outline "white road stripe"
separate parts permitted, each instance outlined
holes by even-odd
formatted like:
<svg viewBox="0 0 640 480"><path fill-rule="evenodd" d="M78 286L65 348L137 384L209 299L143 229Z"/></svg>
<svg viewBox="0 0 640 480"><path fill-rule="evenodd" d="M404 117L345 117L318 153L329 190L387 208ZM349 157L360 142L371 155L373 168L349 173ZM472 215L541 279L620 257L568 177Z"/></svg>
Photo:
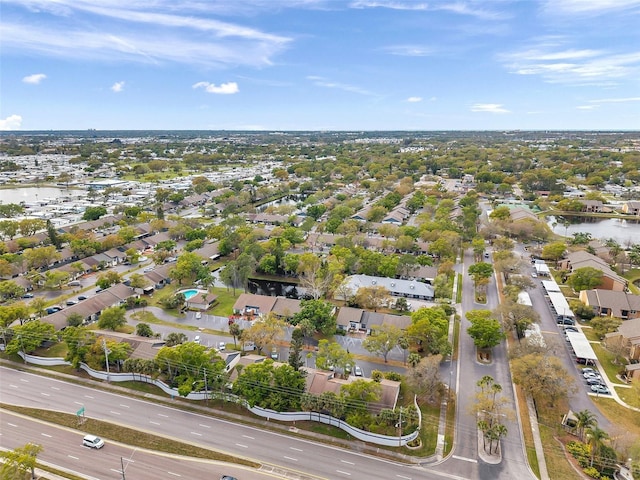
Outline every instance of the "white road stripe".
<svg viewBox="0 0 640 480"><path fill-rule="evenodd" d="M292 461L296 461L297 463L298 459L286 456L284 456L284 458Z"/></svg>
<svg viewBox="0 0 640 480"><path fill-rule="evenodd" d="M236 443L236 447L237 446L244 448L248 448L248 446L246 445Z"/></svg>
<svg viewBox="0 0 640 480"><path fill-rule="evenodd" d="M202 424L199 424L200 427L207 428L212 428L208 425Z"/></svg>
<svg viewBox="0 0 640 480"><path fill-rule="evenodd" d="M156 425L160 425L160 423L152 421L150 421L150 423Z"/></svg>
<svg viewBox="0 0 640 480"><path fill-rule="evenodd" d="M52 436L48 434L42 433L41 434L41 435L46 437L51 438Z"/></svg>
<svg viewBox="0 0 640 480"><path fill-rule="evenodd" d="M199 436L202 436L202 434L197 432L190 432L191 434Z"/></svg>
<svg viewBox="0 0 640 480"><path fill-rule="evenodd" d="M468 458L455 455L452 455L452 458L469 462L474 463L478 463L477 460L477 459Z"/></svg>
<svg viewBox="0 0 640 480"><path fill-rule="evenodd" d="M249 439L255 440L254 439L256 438L246 435L242 435L242 437Z"/></svg>
<svg viewBox="0 0 640 480"><path fill-rule="evenodd" d="M177 477L181 477L181 475L180 474L169 471L166 472L169 474Z"/></svg>
<svg viewBox="0 0 640 480"><path fill-rule="evenodd" d="M110 411L110 413L115 415L119 415L122 413L114 411Z"/></svg>
<svg viewBox="0 0 640 480"><path fill-rule="evenodd" d="M80 458L70 455L68 455L68 457L73 459L77 460Z"/></svg>
<svg viewBox="0 0 640 480"><path fill-rule="evenodd" d="M354 462L347 461L345 460L341 460L342 463L350 464L351 465L355 465Z"/></svg>
<svg viewBox="0 0 640 480"><path fill-rule="evenodd" d="M291 449L297 451L301 452L304 450L294 447L288 447Z"/></svg>
<svg viewBox="0 0 640 480"><path fill-rule="evenodd" d="M339 473L349 476L351 476L351 473L345 472L340 470L336 470L337 473Z"/></svg>

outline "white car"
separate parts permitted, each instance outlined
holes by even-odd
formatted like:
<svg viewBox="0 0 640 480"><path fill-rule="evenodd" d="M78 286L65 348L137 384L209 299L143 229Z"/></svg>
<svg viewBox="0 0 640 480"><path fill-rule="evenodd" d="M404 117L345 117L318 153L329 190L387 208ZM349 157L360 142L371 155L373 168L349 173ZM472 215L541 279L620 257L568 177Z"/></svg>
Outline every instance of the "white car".
<svg viewBox="0 0 640 480"><path fill-rule="evenodd" d="M218 342L218 350L220 351L224 351L226 348L226 343L227 342L222 341Z"/></svg>
<svg viewBox="0 0 640 480"><path fill-rule="evenodd" d="M195 317L197 319L201 319L202 317L202 313L200 312L196 312Z"/></svg>
<svg viewBox="0 0 640 480"><path fill-rule="evenodd" d="M355 364L354 371L354 375L358 377L363 377L363 372L360 366L356 365Z"/></svg>
<svg viewBox="0 0 640 480"><path fill-rule="evenodd" d="M199 335L196 335L194 339L194 343L200 344L201 338Z"/></svg>
<svg viewBox="0 0 640 480"><path fill-rule="evenodd" d="M536 272L532 272L531 275L532 278L537 278L537 274Z"/></svg>
<svg viewBox="0 0 640 480"><path fill-rule="evenodd" d="M86 446L92 448L99 449L103 447L104 445L104 441L99 437L92 435L86 435L83 439L83 446Z"/></svg>

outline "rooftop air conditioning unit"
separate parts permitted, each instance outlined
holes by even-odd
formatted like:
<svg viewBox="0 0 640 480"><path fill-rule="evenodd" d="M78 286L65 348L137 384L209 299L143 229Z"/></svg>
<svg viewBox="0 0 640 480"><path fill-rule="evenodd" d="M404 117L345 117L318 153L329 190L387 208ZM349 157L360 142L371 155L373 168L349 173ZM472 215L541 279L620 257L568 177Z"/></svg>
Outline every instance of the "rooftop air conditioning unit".
<svg viewBox="0 0 640 480"><path fill-rule="evenodd" d="M412 284L410 285L409 286L410 289L414 289L416 287Z"/></svg>
<svg viewBox="0 0 640 480"><path fill-rule="evenodd" d="M390 285L392 287L396 286L395 285L395 282L391 282Z"/></svg>
<svg viewBox="0 0 640 480"><path fill-rule="evenodd" d="M372 284L374 285L378 282L376 280L372 280Z"/></svg>

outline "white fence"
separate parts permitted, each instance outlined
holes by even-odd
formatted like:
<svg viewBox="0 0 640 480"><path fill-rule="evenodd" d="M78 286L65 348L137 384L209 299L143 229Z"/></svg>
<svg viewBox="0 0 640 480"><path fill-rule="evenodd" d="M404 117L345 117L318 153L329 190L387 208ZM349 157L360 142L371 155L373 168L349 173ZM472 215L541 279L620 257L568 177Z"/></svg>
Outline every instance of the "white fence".
<svg viewBox="0 0 640 480"><path fill-rule="evenodd" d="M316 412L278 412L258 407L251 407L241 398L231 394L212 392L191 392L185 398L189 400L204 400L208 398L218 398L223 397L227 400L244 405L252 413L263 418L286 422L305 421L314 421L337 427L359 440L379 445L390 446L404 446L418 437L422 421L421 413L416 400L413 400L419 416L418 427L414 432L401 436L391 436L378 434L358 429L339 419L328 415ZM83 363L79 367L88 373L91 377L110 382L136 381L154 384L165 393L173 398L179 396L178 390L170 387L162 381L140 373L127 373L99 371L94 369ZM26 362L41 366L70 365L70 363L59 357L37 357L19 352L19 354Z"/></svg>

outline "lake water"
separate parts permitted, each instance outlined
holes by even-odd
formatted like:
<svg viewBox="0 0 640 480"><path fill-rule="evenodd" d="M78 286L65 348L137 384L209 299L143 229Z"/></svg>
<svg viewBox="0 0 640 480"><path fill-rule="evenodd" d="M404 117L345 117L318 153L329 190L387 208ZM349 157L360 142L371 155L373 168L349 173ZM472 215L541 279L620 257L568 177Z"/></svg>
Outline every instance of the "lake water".
<svg viewBox="0 0 640 480"><path fill-rule="evenodd" d="M46 198L57 198L71 196L77 196L80 191L79 190L49 187L24 187L20 188L0 189L0 202L4 204L12 203L17 204L21 202L30 203L41 201Z"/></svg>
<svg viewBox="0 0 640 480"><path fill-rule="evenodd" d="M558 235L566 236L571 238L573 234L579 232L590 233L593 239L597 239L606 240L612 238L624 247L631 244L640 243L640 221L614 218L577 217L569 218L570 224L566 228L562 222L563 221L551 216L547 218L549 227ZM554 227L553 225L554 221L558 224Z"/></svg>

